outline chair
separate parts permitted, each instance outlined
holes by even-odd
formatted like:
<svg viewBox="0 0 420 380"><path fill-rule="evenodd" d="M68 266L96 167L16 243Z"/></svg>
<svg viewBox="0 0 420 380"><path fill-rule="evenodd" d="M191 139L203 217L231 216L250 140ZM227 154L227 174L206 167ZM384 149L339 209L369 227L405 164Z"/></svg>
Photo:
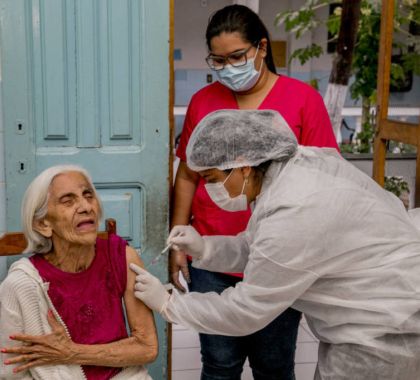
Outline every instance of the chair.
<svg viewBox="0 0 420 380"><path fill-rule="evenodd" d="M373 178L382 186L384 186L386 151L386 145L387 141L391 140L417 146L416 173L415 207L420 207L420 124L396 121L388 118L389 93L392 45L393 30L394 8L394 0L383 0L382 5L380 40L380 48L378 60L377 108L377 112L376 116L377 120L374 143L373 166Z"/></svg>
<svg viewBox="0 0 420 380"><path fill-rule="evenodd" d="M26 247L26 240L22 232L11 232L6 234L0 238L0 256L10 256L17 255L21 254ZM110 218L105 220L106 230L98 233L98 236L104 239L108 239L108 235L116 234L116 223L115 219Z"/></svg>

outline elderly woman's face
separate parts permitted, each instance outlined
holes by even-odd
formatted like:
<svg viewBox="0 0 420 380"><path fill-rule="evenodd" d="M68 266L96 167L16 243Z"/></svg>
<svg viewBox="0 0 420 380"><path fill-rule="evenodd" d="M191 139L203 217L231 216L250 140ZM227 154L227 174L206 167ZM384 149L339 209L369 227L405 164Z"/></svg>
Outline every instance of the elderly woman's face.
<svg viewBox="0 0 420 380"><path fill-rule="evenodd" d="M44 219L44 223L48 226L54 244L57 240L64 240L69 243L80 245L90 245L95 244L99 219L100 207L94 191L87 180L81 173L75 172L68 172L56 176L50 186L50 190L47 215Z"/></svg>

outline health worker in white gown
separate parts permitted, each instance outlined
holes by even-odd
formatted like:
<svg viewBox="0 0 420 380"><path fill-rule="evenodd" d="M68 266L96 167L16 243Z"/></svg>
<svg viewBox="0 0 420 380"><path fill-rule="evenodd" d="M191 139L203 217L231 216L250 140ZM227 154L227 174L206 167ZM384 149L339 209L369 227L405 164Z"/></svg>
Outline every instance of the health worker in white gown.
<svg viewBox="0 0 420 380"><path fill-rule="evenodd" d="M190 226L175 226L167 239L174 249L183 250L193 257L193 266L212 271L244 272L244 280L220 293L168 293L157 278L140 268L131 266L137 272L135 295L151 308L161 313L167 321L184 325L204 333L230 335L247 335L264 327L290 306L304 313L310 327L320 341L316 379L420 380L420 233L412 222L401 201L342 158L334 149L298 147L295 137L281 115L272 111L222 110L207 115L194 130L187 148L187 165L207 180L207 191L217 205L231 211L245 209L250 203L254 210L246 231L235 237L219 236L201 236Z"/></svg>

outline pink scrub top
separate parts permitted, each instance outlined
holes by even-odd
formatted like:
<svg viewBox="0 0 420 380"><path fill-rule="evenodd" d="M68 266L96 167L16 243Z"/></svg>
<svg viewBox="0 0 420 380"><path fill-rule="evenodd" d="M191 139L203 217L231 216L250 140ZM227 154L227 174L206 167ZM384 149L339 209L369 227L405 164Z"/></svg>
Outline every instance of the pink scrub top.
<svg viewBox="0 0 420 380"><path fill-rule="evenodd" d="M76 273L68 273L60 270L45 260L42 254L33 255L30 259L44 281L49 283L48 293L54 306L66 325L73 341L80 344L97 344L108 343L126 338L127 334L122 303L122 298L126 289L127 279L126 247L127 243L120 237L113 235L107 240L97 238L95 258L87 270ZM83 369L88 380L106 380L120 372L120 368L100 366L89 366L83 365Z"/></svg>
<svg viewBox="0 0 420 380"><path fill-rule="evenodd" d="M297 138L300 145L338 148L329 117L322 98L318 92L309 85L295 79L281 75L258 108L262 110L266 109L278 111L287 122ZM210 199L204 186L205 182L201 177L192 202L192 219L191 223L201 235L236 235L245 230L251 215L250 210L238 212L230 212L222 210ZM229 89L218 82L205 87L194 94L189 104L178 149L176 154L182 161L186 161L186 146L195 127L207 114L220 109L239 109L234 93Z"/></svg>

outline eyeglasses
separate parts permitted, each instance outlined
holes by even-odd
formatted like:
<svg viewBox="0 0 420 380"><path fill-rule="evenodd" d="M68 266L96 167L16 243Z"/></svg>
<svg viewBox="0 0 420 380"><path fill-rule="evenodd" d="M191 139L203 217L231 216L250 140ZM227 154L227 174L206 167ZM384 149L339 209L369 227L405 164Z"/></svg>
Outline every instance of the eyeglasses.
<svg viewBox="0 0 420 380"><path fill-rule="evenodd" d="M217 71L222 70L227 63L235 67L245 66L247 62L247 52L255 45L252 45L247 48L243 50L236 51L226 56L222 56L214 55L210 53L205 59L208 65L212 70Z"/></svg>

